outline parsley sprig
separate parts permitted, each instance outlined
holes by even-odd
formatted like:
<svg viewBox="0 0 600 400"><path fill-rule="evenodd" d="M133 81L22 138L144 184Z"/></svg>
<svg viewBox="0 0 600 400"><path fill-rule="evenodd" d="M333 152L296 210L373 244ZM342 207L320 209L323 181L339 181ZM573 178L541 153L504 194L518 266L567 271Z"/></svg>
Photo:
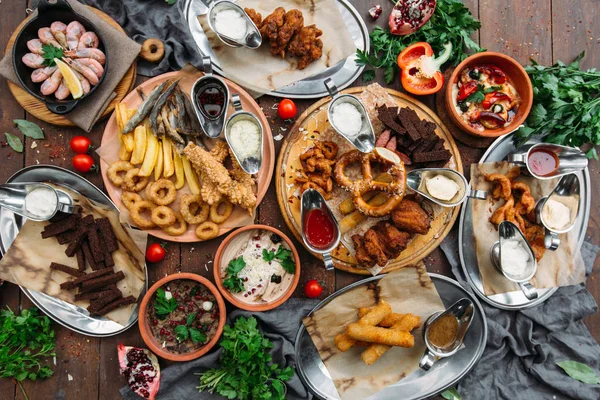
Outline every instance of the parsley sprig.
<svg viewBox="0 0 600 400"><path fill-rule="evenodd" d="M230 261L226 270L227 274L227 278L223 280L223 286L233 293L238 293L244 291L244 285L242 280L238 277L238 273L247 265L242 256L241 256Z"/></svg>
<svg viewBox="0 0 600 400"><path fill-rule="evenodd" d="M186 325L179 325L175 328L176 338L180 343L190 338L195 343L203 343L207 341L207 336L198 329L191 326L193 322L196 317L197 313L189 313L186 318Z"/></svg>
<svg viewBox="0 0 600 400"><path fill-rule="evenodd" d="M265 261L269 262L275 259L280 263L283 269L287 272L291 274L295 273L295 263L293 259L291 250L285 249L282 245L275 251L271 250L263 249L262 256Z"/></svg>
<svg viewBox="0 0 600 400"><path fill-rule="evenodd" d="M456 65L469 56L462 50L466 48L475 52L486 51L470 38L470 35L480 28L481 24L473 16L467 7L459 0L438 0L435 12L429 21L417 31L409 35L399 36L391 34L388 28L375 27L370 34L372 52L357 50L356 55L357 64L384 70L385 81L389 84L393 81L395 74L398 69L396 62L399 53L410 45L419 42L426 42L430 44L436 54L442 51L446 42L451 42L453 47L453 53L448 63ZM369 69L364 72L362 80L366 82L375 78L375 70Z"/></svg>
<svg viewBox="0 0 600 400"><path fill-rule="evenodd" d="M64 52L62 48L56 47L50 44L45 44L41 46L43 51L42 56L45 59L44 66L52 66L56 65L54 58L62 59Z"/></svg>
<svg viewBox="0 0 600 400"><path fill-rule="evenodd" d="M156 292L156 297L154 305L157 317L161 319L165 318L172 312L177 308L178 304L174 297L167 300L165 290L162 288L158 288Z"/></svg>
<svg viewBox="0 0 600 400"><path fill-rule="evenodd" d="M277 364L273 363L269 350L273 348L273 343L260 332L257 327L257 321L254 317L247 318L239 317L233 326L225 326L220 344L223 349L220 359L221 367L208 370L200 374L200 384L197 388L200 392L205 391L216 393L229 399L247 400L254 399L284 400L287 389L285 382L293 376L293 369L289 367L282 368Z"/></svg>
<svg viewBox="0 0 600 400"><path fill-rule="evenodd" d="M484 88L484 86L480 84L478 84L476 91L467 97L464 101L470 103L480 103L484 101L485 99L485 94L487 94L495 92L501 89L503 87L501 86L492 86L488 88Z"/></svg>

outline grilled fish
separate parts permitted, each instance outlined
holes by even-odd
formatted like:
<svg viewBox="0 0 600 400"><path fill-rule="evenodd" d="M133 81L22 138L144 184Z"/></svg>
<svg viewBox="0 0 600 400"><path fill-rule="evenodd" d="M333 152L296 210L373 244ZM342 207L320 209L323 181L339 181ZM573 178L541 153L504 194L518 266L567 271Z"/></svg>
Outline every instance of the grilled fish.
<svg viewBox="0 0 600 400"><path fill-rule="evenodd" d="M161 85L157 86L143 102L138 108L136 112L133 116L125 125L123 130L123 134L126 134L132 131L150 114L155 102L159 98L161 93L169 81L164 81Z"/></svg>

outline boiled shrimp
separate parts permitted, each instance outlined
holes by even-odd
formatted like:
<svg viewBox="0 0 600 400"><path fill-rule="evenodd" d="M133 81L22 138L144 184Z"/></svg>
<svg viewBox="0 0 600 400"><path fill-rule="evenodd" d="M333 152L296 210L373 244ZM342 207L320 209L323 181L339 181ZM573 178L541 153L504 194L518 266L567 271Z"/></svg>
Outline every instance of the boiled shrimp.
<svg viewBox="0 0 600 400"><path fill-rule="evenodd" d="M78 49L93 48L97 48L99 45L99 39L97 35L93 32L89 31L84 33L83 34L79 40Z"/></svg>
<svg viewBox="0 0 600 400"><path fill-rule="evenodd" d="M74 50L78 47L79 41L81 37L86 31L82 24L77 21L73 21L67 25L66 32L66 38L69 50Z"/></svg>
<svg viewBox="0 0 600 400"><path fill-rule="evenodd" d="M56 21L51 24L50 29L51 32L60 45L65 48L68 48L68 45L66 37L67 25L59 21Z"/></svg>
<svg viewBox="0 0 600 400"><path fill-rule="evenodd" d="M81 63L77 60L72 59L68 58L63 58L63 61L69 65L73 69L80 73L94 86L98 84L99 80L98 76L89 68Z"/></svg>
<svg viewBox="0 0 600 400"><path fill-rule="evenodd" d="M47 79L56 71L58 67L57 66L53 66L51 67L47 67L39 68L33 71L31 75L32 82L37 83L45 81Z"/></svg>
<svg viewBox="0 0 600 400"><path fill-rule="evenodd" d="M97 61L101 64L104 65L106 61L106 57L104 53L100 50L95 48L85 48L81 49L73 50L65 52L65 55L69 57L81 59L82 58L89 58L93 59Z"/></svg>
<svg viewBox="0 0 600 400"><path fill-rule="evenodd" d="M32 39L28 41L27 42L27 46L30 51L35 54L42 55L43 53L43 48L42 50L43 43L38 39Z"/></svg>
<svg viewBox="0 0 600 400"><path fill-rule="evenodd" d="M66 82L67 81L63 78L59 86L55 92L55 97L59 100L63 100L67 98L70 94L70 92L67 86Z"/></svg>
<svg viewBox="0 0 600 400"><path fill-rule="evenodd" d="M98 77L99 79L104 73L104 67L97 61L93 59L89 58L79 58L78 61L92 70Z"/></svg>
<svg viewBox="0 0 600 400"><path fill-rule="evenodd" d="M89 81L81 74L78 72L74 70L72 71L80 82L82 87L83 93L86 94L91 90L91 86Z"/></svg>
<svg viewBox="0 0 600 400"><path fill-rule="evenodd" d="M40 68L44 66L45 60L41 55L32 53L26 53L22 58L23 63L27 66L35 69Z"/></svg>
<svg viewBox="0 0 600 400"><path fill-rule="evenodd" d="M49 95L53 93L57 90L61 83L63 78L61 71L58 68L47 80L42 83L40 90L43 95Z"/></svg>
<svg viewBox="0 0 600 400"><path fill-rule="evenodd" d="M38 36L40 40L43 44L49 44L54 46L58 48L61 48L61 46L56 40L50 30L51 29L46 27L44 28L40 28L38 31Z"/></svg>

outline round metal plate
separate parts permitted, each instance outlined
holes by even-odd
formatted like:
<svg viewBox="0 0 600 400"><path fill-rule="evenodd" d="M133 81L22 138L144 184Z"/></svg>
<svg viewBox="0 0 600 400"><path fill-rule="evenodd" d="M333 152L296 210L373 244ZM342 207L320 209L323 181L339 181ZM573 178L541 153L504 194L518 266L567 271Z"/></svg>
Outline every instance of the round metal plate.
<svg viewBox="0 0 600 400"><path fill-rule="evenodd" d="M324 82L327 78L331 78L339 90L346 88L359 77L365 66L356 65L354 53L348 58L318 74L279 89L267 94L278 97L305 99L325 97L329 95L324 86ZM184 9L184 14L201 55L207 55L211 57L214 71L226 77L228 76L220 67L215 57L211 47L199 22L197 16L204 14L209 10L201 0L187 0ZM369 32L361 16L348 0L337 0L337 6L353 40L357 49L366 50L370 48Z"/></svg>
<svg viewBox="0 0 600 400"><path fill-rule="evenodd" d="M118 334L126 330L136 323L138 318L138 306L134 308L128 323L124 326L103 317L93 317L84 309L39 292L20 287L32 302L43 312L55 321L69 329L81 334L96 337L106 337ZM37 165L22 169L8 179L7 182L50 182L74 191L94 201L119 211L109 198L98 188L82 177L68 170L59 167L47 165ZM0 253L4 255L16 237L26 220L8 210L0 208ZM146 284L143 291L147 290L148 275L146 267L144 266Z"/></svg>
<svg viewBox="0 0 600 400"><path fill-rule="evenodd" d="M534 300L527 299L522 291L518 291L488 296L484 294L483 284L479 271L476 253L473 245L474 237L472 226L471 201L478 201L469 199L463 203L459 229L459 252L462 268L467 280L474 291L484 301L497 308L509 310L517 310L532 307L543 302L555 292L558 288L538 289L539 297ZM577 218L574 229L578 234L578 244L579 248L583 243L589 219L591 200L590 180L589 169L576 173L582 185L582 193L579 206L582 211ZM504 160L506 156L516 150L513 144L513 134L509 134L496 139L481 158L480 163Z"/></svg>
<svg viewBox="0 0 600 400"><path fill-rule="evenodd" d="M461 298L469 298L475 304L475 312L472 324L465 338L464 348L457 352L454 356L439 360L429 371L419 369L400 381L387 387L369 398L373 400L396 400L400 398L404 400L411 400L431 397L453 385L469 372L482 355L484 350L487 338L487 325L484 312L477 298L461 287L459 283L447 277L441 275L430 273L431 278L445 306L449 306ZM319 398L328 400L339 399L337 391L306 329L301 325L295 341L295 350L297 363L296 368L298 374L305 385L313 394ZM338 296L358 286L367 284L380 279L386 275L381 275L363 280L350 285L332 294L316 306L310 314L321 308Z"/></svg>

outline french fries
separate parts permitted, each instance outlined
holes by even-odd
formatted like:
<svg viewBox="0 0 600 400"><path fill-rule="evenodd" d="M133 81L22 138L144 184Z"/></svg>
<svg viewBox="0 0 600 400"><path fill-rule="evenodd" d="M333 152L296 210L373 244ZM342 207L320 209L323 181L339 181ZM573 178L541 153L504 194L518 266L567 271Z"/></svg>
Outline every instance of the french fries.
<svg viewBox="0 0 600 400"><path fill-rule="evenodd" d="M159 142L159 145L158 156L156 165L154 169L154 177L155 181L159 180L162 174L163 170L163 164L164 156L162 146L162 141Z"/></svg>
<svg viewBox="0 0 600 400"><path fill-rule="evenodd" d="M120 119L122 125L119 127L119 131L121 134L120 138L122 142L126 147L127 151L133 152L135 144L134 139L134 135L130 133L131 134L123 134L121 133L125 124L129 121L130 117L129 112L123 104L118 104L115 110L117 114L117 122L118 124Z"/></svg>
<svg viewBox="0 0 600 400"><path fill-rule="evenodd" d="M190 161L186 157L182 157L183 164L186 180L192 194L196 195L200 194L200 188L198 178L196 174L191 165Z"/></svg>
<svg viewBox="0 0 600 400"><path fill-rule="evenodd" d="M147 137L146 128L142 125L135 127L134 136L135 144L130 161L130 163L134 165L138 165L143 162L146 151L147 141Z"/></svg>
<svg viewBox="0 0 600 400"><path fill-rule="evenodd" d="M414 337L409 332L393 330L392 329L373 326L366 326L355 323L351 323L346 329L347 334L353 339L356 340L371 342L388 345L389 346L396 346L408 348L414 346Z"/></svg>
<svg viewBox="0 0 600 400"><path fill-rule="evenodd" d="M391 330L406 332L409 332L419 327L421 323L421 317L410 314L404 314L401 319L391 326ZM370 365L377 361L385 352L391 348L391 346L385 344L373 343L361 355L361 359L368 365ZM395 315L401 315L400 313ZM382 321L381 326L384 321Z"/></svg>
<svg viewBox="0 0 600 400"><path fill-rule="evenodd" d="M119 159L123 161L129 161L131 157L132 153L129 151L127 149L124 144L121 144L121 146L119 152Z"/></svg>
<svg viewBox="0 0 600 400"><path fill-rule="evenodd" d="M174 148L173 151L173 159L174 163L176 180L175 187L177 189L181 189L185 184L185 176L183 163L182 158L179 154Z"/></svg>
<svg viewBox="0 0 600 400"><path fill-rule="evenodd" d="M173 158L172 144L171 144L170 140L163 137L162 143L163 143L163 175L166 179L170 177L175 173Z"/></svg>
<svg viewBox="0 0 600 400"><path fill-rule="evenodd" d="M340 232L342 235L346 233L355 227L360 223L368 217L356 210L342 218L339 224L340 226ZM380 192L368 202L369 205L378 206L383 204L387 201L388 197L387 193Z"/></svg>
<svg viewBox="0 0 600 400"><path fill-rule="evenodd" d="M152 173L157 163L158 158L159 150L160 149L158 140L152 133L149 128L146 131L146 149L144 159L138 175L144 177L149 177Z"/></svg>

